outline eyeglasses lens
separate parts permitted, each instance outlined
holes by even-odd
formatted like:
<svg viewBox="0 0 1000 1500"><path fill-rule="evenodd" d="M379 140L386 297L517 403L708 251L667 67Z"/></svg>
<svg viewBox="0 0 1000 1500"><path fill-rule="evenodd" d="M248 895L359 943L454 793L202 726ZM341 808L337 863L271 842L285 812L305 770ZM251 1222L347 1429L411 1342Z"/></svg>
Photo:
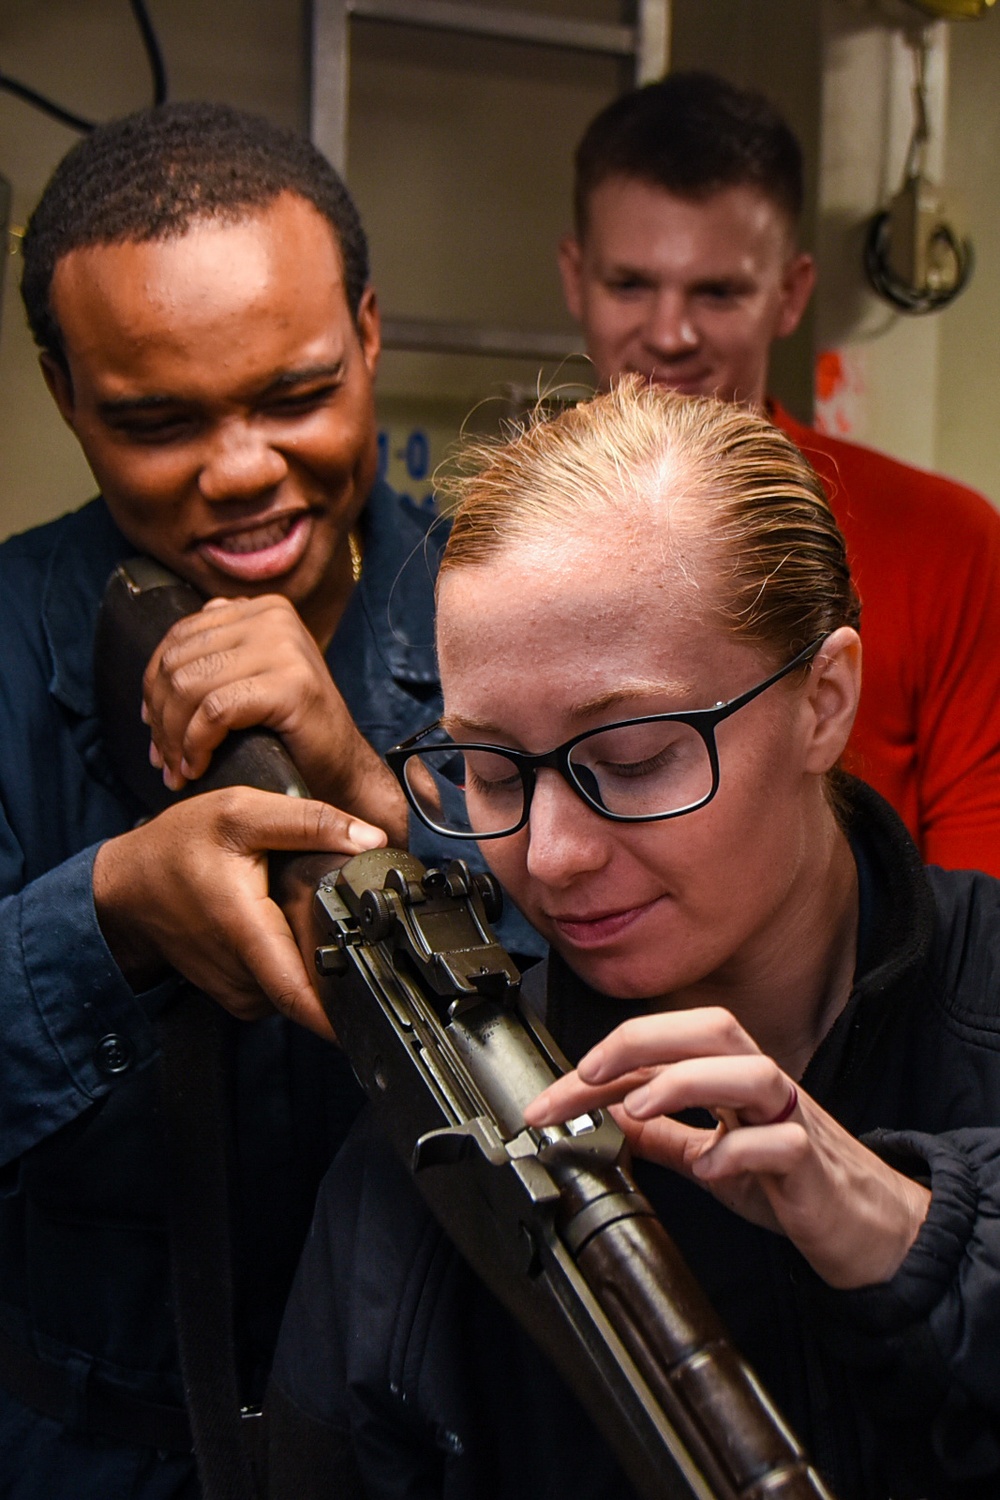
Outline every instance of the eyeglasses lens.
<svg viewBox="0 0 1000 1500"><path fill-rule="evenodd" d="M590 735L578 743L569 754L570 772L577 787L595 807L619 816L642 818L682 811L706 801L712 790L712 767L705 741L692 727L676 721L629 724ZM427 820L444 831L472 835L497 834L517 827L524 811L524 783L519 765L500 752L473 748L460 752L450 746L424 749L406 762L406 780L411 793ZM441 778L464 790L464 809L460 797L440 793ZM429 770L437 780L437 789L425 772Z"/></svg>
<svg viewBox="0 0 1000 1500"><path fill-rule="evenodd" d="M426 748L405 763L405 774L408 790L424 817L442 831L467 835L500 832L517 825L522 813L524 797L521 775L516 764L503 755L477 750L461 752L448 745L442 748ZM464 792L465 798L442 791L441 782L450 782Z"/></svg>
<svg viewBox="0 0 1000 1500"><path fill-rule="evenodd" d="M586 737L570 751L569 762L574 778L589 798L609 812L628 817L652 817L693 807L710 796L712 788L712 767L706 744L698 732L682 722L668 720L624 725Z"/></svg>

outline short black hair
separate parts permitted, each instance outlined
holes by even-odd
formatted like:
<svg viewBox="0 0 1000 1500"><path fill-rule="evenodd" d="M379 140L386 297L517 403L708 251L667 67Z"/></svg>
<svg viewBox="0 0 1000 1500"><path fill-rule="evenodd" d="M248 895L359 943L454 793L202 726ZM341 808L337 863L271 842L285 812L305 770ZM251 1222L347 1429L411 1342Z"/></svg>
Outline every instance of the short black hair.
<svg viewBox="0 0 1000 1500"><path fill-rule="evenodd" d="M368 245L358 211L343 181L319 150L305 136L278 127L263 118L220 103L188 102L162 105L101 125L70 150L58 165L30 219L22 243L23 267L21 291L35 342L65 365L62 335L50 304L50 288L56 265L67 253L87 246L166 239L182 235L198 220L238 221L272 203L284 191L309 201L330 224L343 256L347 302L354 321L369 277Z"/></svg>
<svg viewBox="0 0 1000 1500"><path fill-rule="evenodd" d="M679 71L617 98L591 121L580 142L575 155L574 210L578 235L585 234L590 196L605 179L624 176L660 187L679 197L700 201L727 187L752 185L797 222L803 206L803 162L800 144L784 118L765 97L703 71Z"/></svg>

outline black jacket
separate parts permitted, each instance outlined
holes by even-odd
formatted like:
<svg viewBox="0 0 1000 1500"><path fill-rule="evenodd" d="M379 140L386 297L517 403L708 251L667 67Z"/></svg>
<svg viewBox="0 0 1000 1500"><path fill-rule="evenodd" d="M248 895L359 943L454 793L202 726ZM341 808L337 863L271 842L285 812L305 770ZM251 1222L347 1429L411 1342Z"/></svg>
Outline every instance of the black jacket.
<svg viewBox="0 0 1000 1500"><path fill-rule="evenodd" d="M933 1191L929 1215L909 1255L890 1283L839 1293L823 1284L786 1240L737 1218L694 1185L662 1169L638 1162L636 1174L724 1319L840 1500L979 1500L1000 1495L1000 882L975 873L925 870L900 821L869 788L855 783L849 831L859 868L862 916L855 984L849 1003L808 1066L803 1086L850 1130ZM529 1341L479 1285L429 1217L409 1179L363 1116L328 1176L282 1333L274 1377L283 1409L302 1413L340 1449L340 1463L370 1497L459 1500L621 1500L629 1488L591 1423ZM622 1006L590 991L555 958L549 964L547 1021L572 1058L622 1019Z"/></svg>

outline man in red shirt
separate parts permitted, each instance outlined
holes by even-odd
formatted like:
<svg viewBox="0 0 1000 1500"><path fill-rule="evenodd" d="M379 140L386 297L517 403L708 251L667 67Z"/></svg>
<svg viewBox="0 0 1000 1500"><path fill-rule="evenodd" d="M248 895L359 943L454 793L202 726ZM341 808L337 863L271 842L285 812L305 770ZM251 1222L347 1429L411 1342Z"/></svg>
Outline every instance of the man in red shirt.
<svg viewBox="0 0 1000 1500"><path fill-rule="evenodd" d="M559 247L566 303L581 325L601 385L630 370L676 389L764 407L815 465L845 536L863 607L864 689L846 764L896 806L928 862L1000 873L1000 516L983 497L960 485L807 428L765 394L771 343L795 331L815 284L815 265L796 239L803 194L802 152L791 130L768 102L705 73L678 73L614 100L588 127L576 153L575 230Z"/></svg>

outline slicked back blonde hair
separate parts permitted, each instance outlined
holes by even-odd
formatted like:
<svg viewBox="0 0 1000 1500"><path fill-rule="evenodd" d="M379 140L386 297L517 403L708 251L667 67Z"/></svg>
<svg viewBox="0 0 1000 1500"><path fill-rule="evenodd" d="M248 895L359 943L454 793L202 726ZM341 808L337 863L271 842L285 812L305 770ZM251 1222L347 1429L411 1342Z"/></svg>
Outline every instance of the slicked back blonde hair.
<svg viewBox="0 0 1000 1500"><path fill-rule="evenodd" d="M741 406L708 398L681 396L635 377L626 377L610 391L551 416L540 410L507 440L470 445L457 472L442 483L443 493L458 506L440 574L484 563L509 547L541 537L591 535L603 522L610 542L629 522L652 529L660 507L670 516L679 493L683 500L683 534L701 533L708 544L718 573L709 603L732 633L783 661L841 625L858 626L861 607L850 576L845 543L815 472L791 441L763 416Z"/></svg>

